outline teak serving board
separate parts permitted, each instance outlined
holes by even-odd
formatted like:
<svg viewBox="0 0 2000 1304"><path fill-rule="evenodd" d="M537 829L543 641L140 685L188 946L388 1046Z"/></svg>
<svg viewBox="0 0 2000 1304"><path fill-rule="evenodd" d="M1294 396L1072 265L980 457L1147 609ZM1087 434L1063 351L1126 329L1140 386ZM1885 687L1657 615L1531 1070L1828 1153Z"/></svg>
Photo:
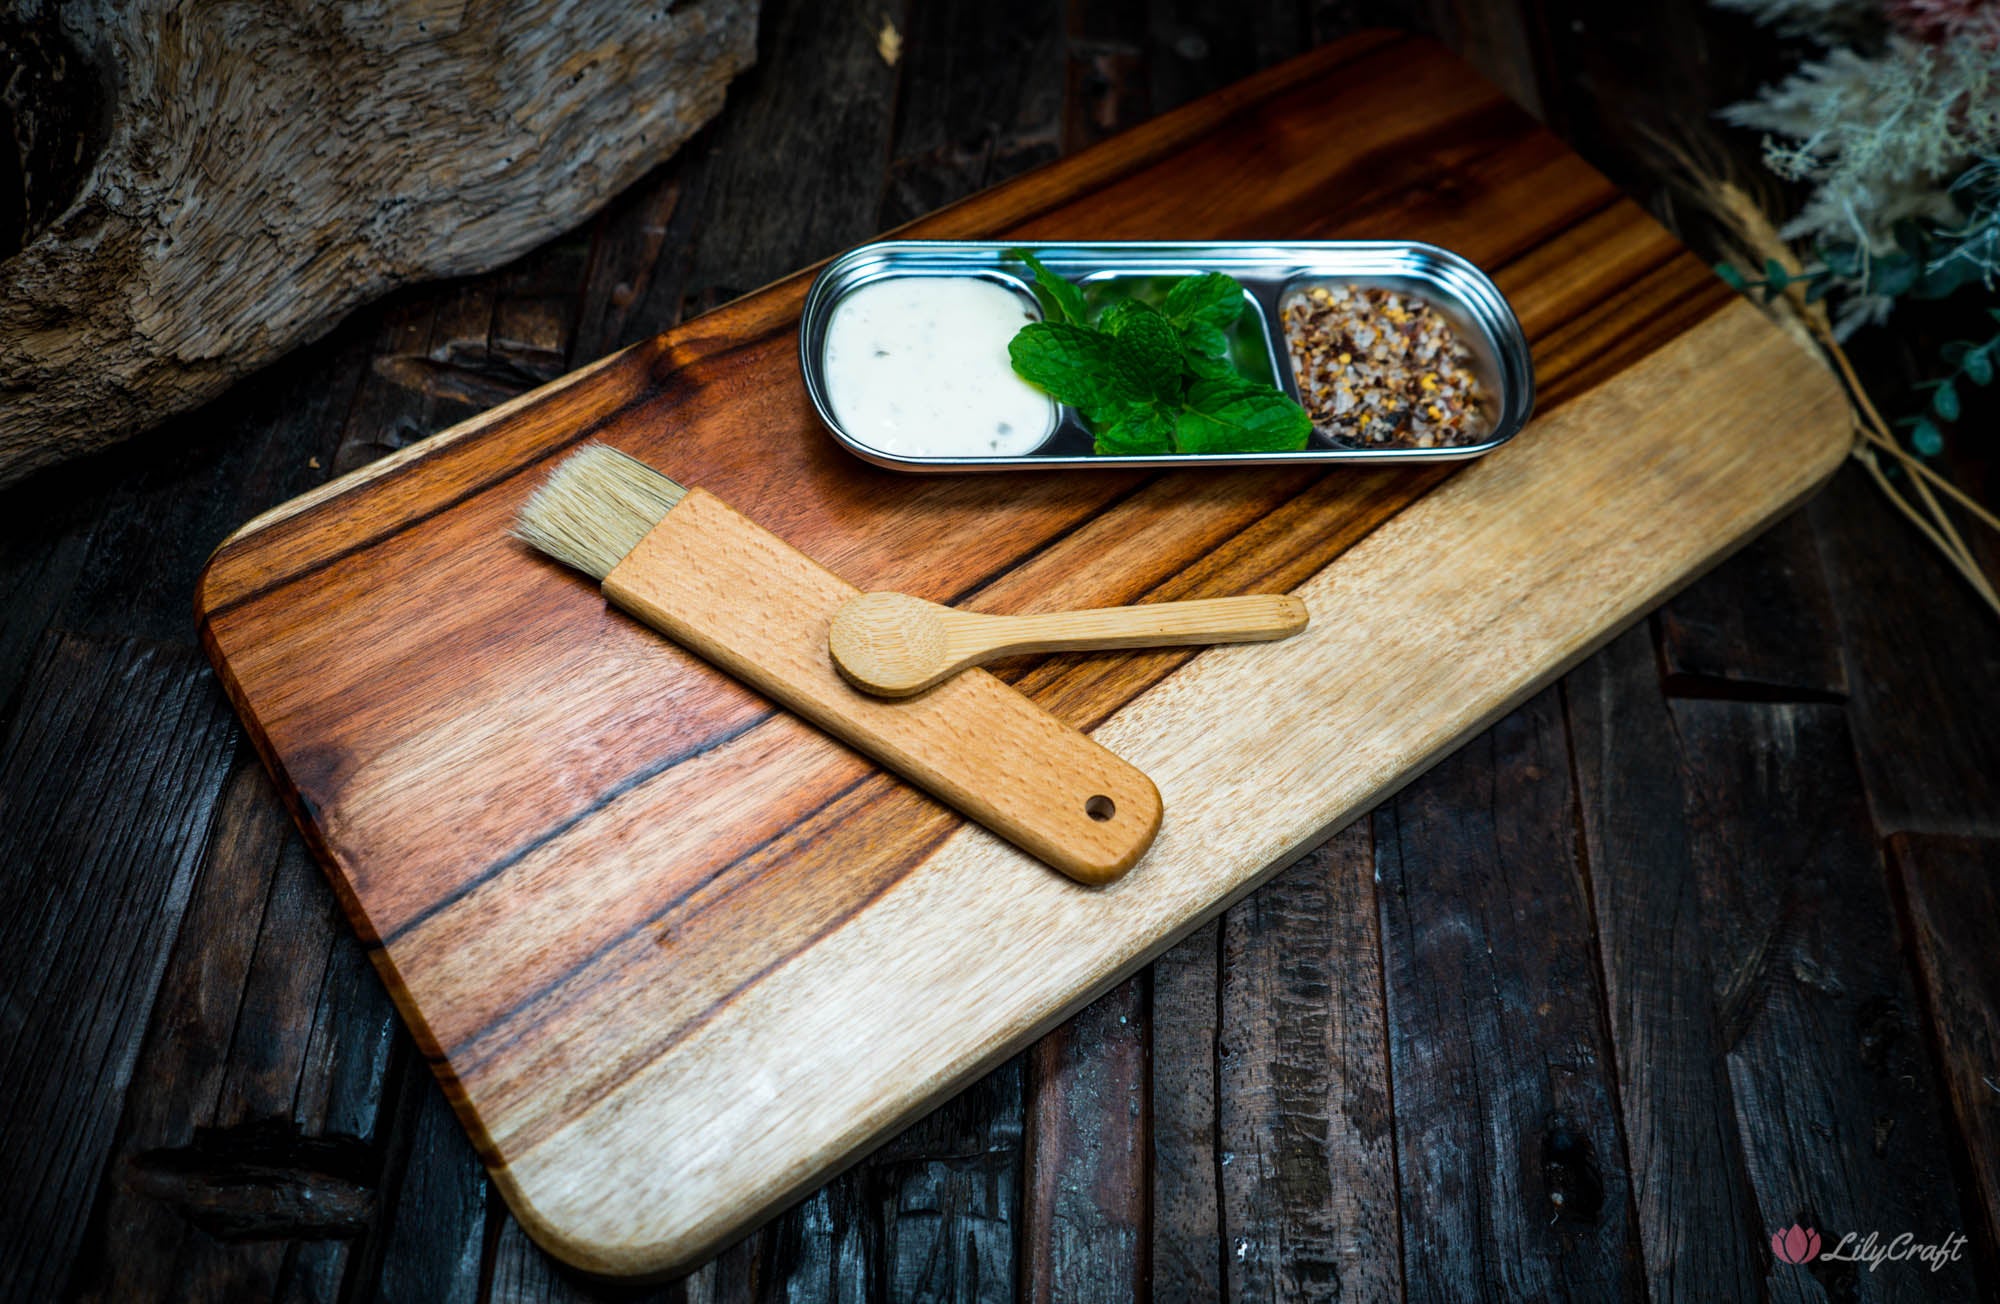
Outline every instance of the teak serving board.
<svg viewBox="0 0 2000 1304"><path fill-rule="evenodd" d="M204 636L222 679L501 1189L541 1243L583 1267L620 1275L687 1267L795 1198L1158 952L1533 691L1816 487L1846 451L1844 402L1825 372L1577 156L1435 44L1373 33L1318 51L905 229L938 238L1425 238L1489 269L1515 305L1535 349L1542 414L1488 459L1441 468L908 477L868 467L840 450L816 423L798 377L794 328L808 276L791 277L252 521L216 553L197 597ZM1167 801L1160 840L1127 878L1104 890L1082 888L947 812L607 607L593 586L506 538L507 522L556 457L587 438L611 443L718 495L855 584L998 612L1295 589L1312 605L1311 630L1287 642L1194 652L1048 657L1005 672L1023 690L1148 772Z"/></svg>

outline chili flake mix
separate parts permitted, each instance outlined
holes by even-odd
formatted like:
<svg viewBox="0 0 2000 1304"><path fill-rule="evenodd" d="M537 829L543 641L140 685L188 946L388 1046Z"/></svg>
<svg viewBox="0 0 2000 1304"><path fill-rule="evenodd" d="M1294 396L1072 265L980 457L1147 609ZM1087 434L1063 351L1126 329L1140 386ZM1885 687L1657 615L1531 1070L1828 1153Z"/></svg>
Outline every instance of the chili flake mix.
<svg viewBox="0 0 2000 1304"><path fill-rule="evenodd" d="M1288 295L1280 308L1290 357L1302 401L1320 435L1344 446L1383 448L1426 448L1463 446L1482 442L1491 428L1484 391L1474 370L1474 357L1443 315L1421 298L1388 289L1334 284L1302 288Z"/></svg>

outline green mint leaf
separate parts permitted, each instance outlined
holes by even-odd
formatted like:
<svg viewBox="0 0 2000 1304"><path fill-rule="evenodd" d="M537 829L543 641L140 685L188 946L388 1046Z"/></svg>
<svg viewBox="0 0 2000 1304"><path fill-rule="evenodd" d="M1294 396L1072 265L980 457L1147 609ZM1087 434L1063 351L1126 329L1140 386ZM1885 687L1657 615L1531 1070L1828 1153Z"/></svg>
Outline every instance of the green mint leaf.
<svg viewBox="0 0 2000 1304"><path fill-rule="evenodd" d="M1932 408L1937 416L1947 421L1956 421L1961 413L1960 399L1955 384L1947 379L1932 392Z"/></svg>
<svg viewBox="0 0 2000 1304"><path fill-rule="evenodd" d="M1088 327L1066 322L1037 322L1022 327L1008 343L1009 356L1015 372L1059 401L1088 413L1144 397L1123 383L1124 373L1114 360L1114 338Z"/></svg>
<svg viewBox="0 0 2000 1304"><path fill-rule="evenodd" d="M1182 361L1180 344L1173 326L1156 310L1141 301L1129 300L1113 305L1102 318L1102 327L1113 339L1112 356L1120 374L1120 387L1135 396L1154 401L1176 401L1180 394Z"/></svg>
<svg viewBox="0 0 2000 1304"><path fill-rule="evenodd" d="M1227 354L1229 345L1227 336L1223 330L1203 322L1193 322L1181 329L1181 344L1186 352L1208 358L1222 358Z"/></svg>
<svg viewBox="0 0 2000 1304"><path fill-rule="evenodd" d="M1174 452L1175 419L1171 412L1154 405L1135 404L1122 409L1096 429L1094 452L1102 456L1136 456L1162 455Z"/></svg>
<svg viewBox="0 0 2000 1304"><path fill-rule="evenodd" d="M1714 265L1714 272L1732 288L1740 292L1748 288L1747 280L1741 271L1728 262L1719 262Z"/></svg>
<svg viewBox="0 0 2000 1304"><path fill-rule="evenodd" d="M1083 293L1077 285L1051 271L1030 251L1018 248L1009 251L1009 256L1026 264L1033 274L1032 289L1043 311L1044 320L1050 322L1088 324L1089 312Z"/></svg>
<svg viewBox="0 0 2000 1304"><path fill-rule="evenodd" d="M1239 380L1243 379L1226 355L1210 355L1190 350L1184 350L1182 360L1184 375L1188 383L1204 380Z"/></svg>
<svg viewBox="0 0 2000 1304"><path fill-rule="evenodd" d="M1146 303L1135 299L1124 299L1112 303L1103 309L1097 323L1097 329L1115 335L1121 333L1135 316L1146 314L1158 315L1156 310Z"/></svg>
<svg viewBox="0 0 2000 1304"><path fill-rule="evenodd" d="M1224 333L1238 321L1244 305L1243 287L1230 276L1219 272L1184 277L1170 289L1162 309L1174 325L1183 329L1193 326L1208 327Z"/></svg>
<svg viewBox="0 0 2000 1304"><path fill-rule="evenodd" d="M1175 448L1183 453L1283 452L1304 449L1312 429L1310 416L1297 404L1273 388L1238 379L1200 381L1189 388L1186 405L1176 421Z"/></svg>

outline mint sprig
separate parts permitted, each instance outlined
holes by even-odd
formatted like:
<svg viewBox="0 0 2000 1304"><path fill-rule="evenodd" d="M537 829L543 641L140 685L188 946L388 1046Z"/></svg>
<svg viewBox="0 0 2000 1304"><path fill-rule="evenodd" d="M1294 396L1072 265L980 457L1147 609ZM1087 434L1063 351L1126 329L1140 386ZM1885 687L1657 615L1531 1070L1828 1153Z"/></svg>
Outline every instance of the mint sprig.
<svg viewBox="0 0 2000 1304"><path fill-rule="evenodd" d="M1219 272L1183 278L1170 290L1164 305L1164 312L1181 332L1187 350L1207 357L1218 358L1226 355L1228 347L1227 333L1237 322L1243 307L1243 287L1233 278Z"/></svg>
<svg viewBox="0 0 2000 1304"><path fill-rule="evenodd" d="M1033 274L1033 291L1042 309L1045 322L1056 323L1070 322L1087 324L1090 315L1081 289L1073 283L1055 274L1030 253L1020 250L1010 252L1020 257L1028 264Z"/></svg>
<svg viewBox="0 0 2000 1304"><path fill-rule="evenodd" d="M1244 293L1240 283L1220 272L1189 276L1173 284L1160 308L1133 297L1112 303L1093 322L1080 287L1053 273L1026 249L1010 252L1030 269L1045 319L1022 327L1009 343L1009 355L1016 373L1079 412L1094 437L1094 452L1104 456L1295 451L1306 446L1312 426L1306 411L1272 385L1243 376L1228 362L1228 335L1243 311Z"/></svg>

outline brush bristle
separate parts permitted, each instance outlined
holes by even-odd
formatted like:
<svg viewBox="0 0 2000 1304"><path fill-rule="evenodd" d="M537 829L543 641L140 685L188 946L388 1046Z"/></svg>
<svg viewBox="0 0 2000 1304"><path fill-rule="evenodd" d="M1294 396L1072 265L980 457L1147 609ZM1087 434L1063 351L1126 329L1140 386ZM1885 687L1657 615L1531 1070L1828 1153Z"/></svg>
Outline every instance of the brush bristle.
<svg viewBox="0 0 2000 1304"><path fill-rule="evenodd" d="M602 581L687 493L683 486L627 454L603 445L586 445L561 463L522 508L511 533L541 551Z"/></svg>

